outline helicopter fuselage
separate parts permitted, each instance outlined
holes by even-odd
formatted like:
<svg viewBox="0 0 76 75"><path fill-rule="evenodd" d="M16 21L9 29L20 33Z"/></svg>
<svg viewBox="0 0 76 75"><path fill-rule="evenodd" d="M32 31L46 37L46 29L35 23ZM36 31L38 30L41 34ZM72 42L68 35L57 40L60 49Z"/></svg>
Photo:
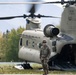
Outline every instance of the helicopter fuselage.
<svg viewBox="0 0 76 75"><path fill-rule="evenodd" d="M32 62L40 63L40 59L39 56L40 56L40 48L39 48L39 45L42 42L43 39L46 39L49 45L51 46L51 42L50 39L46 37L43 33L43 31L39 29L38 30L30 30L30 31L29 30L26 30L22 34L20 42L21 44L20 44L20 49L19 49L19 58L26 60L26 61L31 61ZM56 55L56 52L52 52L50 57L54 56L54 55ZM21 42L22 42L22 43Z"/></svg>
<svg viewBox="0 0 76 75"><path fill-rule="evenodd" d="M57 57L53 59L52 58L53 62L55 60L67 61L71 61L72 63L72 61L76 62L73 60L75 60L75 56L73 57L74 59L73 59L69 57L73 54L69 54L71 55L68 54L72 52L74 54L75 53L75 49L74 49L76 45L76 43L73 39L72 37L66 35L62 36L60 34L56 37L50 38L48 38L44 35L42 30L32 30L28 31L30 30L25 30L22 34L19 46L20 47L19 50L19 58L24 59L22 60L29 61L39 63L41 63L40 60L39 56L40 58L40 51L39 44L41 43L43 39L46 39L47 40L47 44L49 45L51 52L50 59L50 61L52 57L53 58L55 56ZM66 58L68 59L65 59Z"/></svg>
<svg viewBox="0 0 76 75"><path fill-rule="evenodd" d="M64 68L63 64L65 64L62 62L66 62L69 66L70 64L68 63L76 64L76 5L69 5L67 8L67 6L65 7L63 12L62 15L61 19L60 34L58 30L58 29L53 26L53 25L46 25L44 29L44 31L39 28L37 30L37 26L35 30L35 26L31 26L34 27L34 28L30 28L30 26L29 26L29 30L27 30L23 31L19 44L19 58L24 59L22 60L29 61L38 63L42 63L40 61L40 43L41 43L43 39L47 40L47 44L49 45L51 52L49 63L49 65L52 65L52 61L53 62L56 64L60 63L58 64L60 65L61 63ZM54 27L52 28L51 26L52 26ZM28 24L30 25L32 24Z"/></svg>

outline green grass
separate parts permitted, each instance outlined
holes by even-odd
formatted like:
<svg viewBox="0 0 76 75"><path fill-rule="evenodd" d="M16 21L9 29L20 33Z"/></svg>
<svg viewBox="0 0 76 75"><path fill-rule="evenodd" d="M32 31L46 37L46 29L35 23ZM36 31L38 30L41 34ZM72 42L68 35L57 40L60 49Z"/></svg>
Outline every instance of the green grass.
<svg viewBox="0 0 76 75"><path fill-rule="evenodd" d="M35 69L30 70L32 69L27 70L29 69L21 70L19 70L14 68L14 65L0 65L0 74L43 74L43 71L38 70L38 68L41 68L41 65L34 64L31 66ZM72 74L70 75L75 74L76 74L76 72L74 71L58 71L54 70L56 71L49 71L49 74Z"/></svg>

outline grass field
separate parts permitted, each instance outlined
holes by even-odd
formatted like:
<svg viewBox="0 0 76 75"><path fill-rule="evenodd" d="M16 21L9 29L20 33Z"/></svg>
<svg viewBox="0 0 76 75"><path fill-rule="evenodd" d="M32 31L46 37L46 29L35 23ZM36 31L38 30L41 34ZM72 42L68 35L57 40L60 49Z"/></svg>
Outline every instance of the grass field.
<svg viewBox="0 0 76 75"><path fill-rule="evenodd" d="M19 70L15 68L14 69L14 65L8 65L10 64L6 65L8 64L2 64L4 65L0 65L0 74L43 74L43 71L39 71L41 70L37 69L43 67L40 65L34 64L31 66L35 69L30 70L32 69L27 70L29 69L21 70ZM55 71L49 71L49 74L64 74L75 75L76 73L76 71L59 71L53 70Z"/></svg>

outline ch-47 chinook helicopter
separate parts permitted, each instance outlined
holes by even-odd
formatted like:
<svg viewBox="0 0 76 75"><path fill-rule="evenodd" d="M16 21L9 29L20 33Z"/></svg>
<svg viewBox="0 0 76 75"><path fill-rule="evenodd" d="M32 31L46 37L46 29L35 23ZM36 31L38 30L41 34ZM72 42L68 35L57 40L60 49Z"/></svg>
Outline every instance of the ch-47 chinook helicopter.
<svg viewBox="0 0 76 75"><path fill-rule="evenodd" d="M30 12L30 15L17 16L7 17L0 17L0 20L9 19L18 18L22 17L26 18L27 23L26 26L26 30L22 32L21 37L19 43L19 52L18 54L19 58L24 60L28 62L29 61L37 63L41 63L40 60L39 56L40 52L40 49L41 43L43 39L47 40L47 42L49 46L51 49L51 53L48 65L57 69L70 70L70 69L75 70L76 70L76 3L75 5L76 1L75 0L73 1L68 1L60 0L62 1L52 2L44 2L44 4L59 3L63 4L66 3L63 13L62 13L60 30L53 25L51 24L46 25L42 31L40 27L40 22L39 18L44 17L58 18L56 17L51 16L39 15L41 14L35 15L35 1L32 7L29 12Z"/></svg>
<svg viewBox="0 0 76 75"><path fill-rule="evenodd" d="M19 58L24 59L24 60L38 63L41 63L40 60L39 56L40 50L39 48L43 39L46 39L48 44L49 45L51 49L51 53L49 63L48 62L49 66L56 68L54 69L72 70L70 69L75 70L76 70L76 34L75 36L76 32L76 24L75 26L76 22L76 4L75 6L76 1L66 1L62 0L61 2L57 1L59 2L47 2L50 3L62 3L60 4L68 3L65 6L64 10L62 14L60 27L60 31L59 33L59 29L54 26L55 25L50 24L46 25L42 31L40 28L40 22L38 19L37 21L35 17L45 17L42 15L38 15L34 17L34 12L35 12L34 10L30 10L30 11L33 15L31 16L34 18L27 18L26 30L24 31L23 32L21 36L19 47L20 47L19 50ZM47 17L51 17L49 16L44 16Z"/></svg>

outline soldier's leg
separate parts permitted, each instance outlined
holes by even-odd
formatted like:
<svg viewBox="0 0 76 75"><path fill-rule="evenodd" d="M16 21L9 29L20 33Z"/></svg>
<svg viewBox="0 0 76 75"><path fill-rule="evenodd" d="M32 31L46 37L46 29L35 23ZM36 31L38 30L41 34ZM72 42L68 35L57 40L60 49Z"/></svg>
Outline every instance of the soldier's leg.
<svg viewBox="0 0 76 75"><path fill-rule="evenodd" d="M48 63L48 59L46 60L47 66L47 73L48 75L49 68Z"/></svg>
<svg viewBox="0 0 76 75"><path fill-rule="evenodd" d="M47 59L44 60L44 61L45 73L48 74L48 66Z"/></svg>
<svg viewBox="0 0 76 75"><path fill-rule="evenodd" d="M41 60L42 65L44 73L45 74L46 74L45 63L44 65L44 60Z"/></svg>
<svg viewBox="0 0 76 75"><path fill-rule="evenodd" d="M42 63L43 68L44 72L44 75L46 75L46 69L45 60L43 58Z"/></svg>

